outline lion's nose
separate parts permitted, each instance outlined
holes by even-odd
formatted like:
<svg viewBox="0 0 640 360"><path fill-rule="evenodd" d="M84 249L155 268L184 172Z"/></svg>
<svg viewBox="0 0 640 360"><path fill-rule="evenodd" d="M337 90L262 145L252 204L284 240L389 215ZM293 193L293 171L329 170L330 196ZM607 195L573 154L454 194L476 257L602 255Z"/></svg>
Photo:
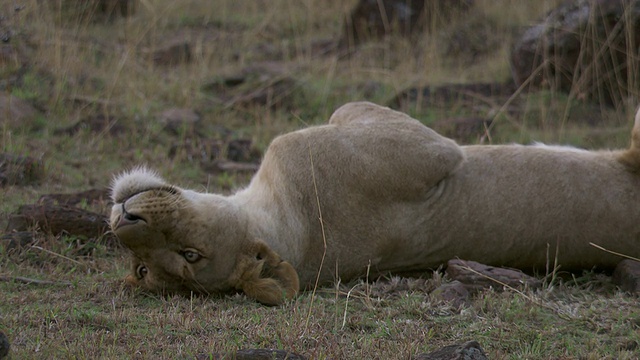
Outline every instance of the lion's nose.
<svg viewBox="0 0 640 360"><path fill-rule="evenodd" d="M116 228L117 229L123 226L135 224L139 222L140 221L146 221L143 217L127 212L123 203L122 208L122 213L117 223Z"/></svg>

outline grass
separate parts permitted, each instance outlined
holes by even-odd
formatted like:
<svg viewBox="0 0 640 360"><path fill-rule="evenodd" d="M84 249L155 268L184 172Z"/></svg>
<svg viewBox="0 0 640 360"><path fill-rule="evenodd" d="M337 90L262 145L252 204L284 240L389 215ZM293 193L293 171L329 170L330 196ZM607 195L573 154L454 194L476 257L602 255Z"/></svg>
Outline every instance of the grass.
<svg viewBox="0 0 640 360"><path fill-rule="evenodd" d="M248 183L248 176L230 174L212 175L201 168L197 161L180 152L169 159L168 147L191 140L186 132L178 137L167 134L157 119L163 110L175 107L196 109L201 115L201 130L206 138L220 138L219 125L230 129L236 137L249 138L263 151L277 134L326 121L334 109L347 101L365 99L384 104L408 86L508 80L510 72L507 56L510 44L520 27L527 26L559 1L522 2L479 0L477 10L463 19L434 25L434 30L417 39L390 38L362 45L347 57L313 52L316 43L341 36L342 17L356 1L295 2L288 0L256 1L141 1L134 17L109 21L68 21L70 9L49 8L49 2L22 0L23 10L14 12L11 4L0 5L0 11L13 31L11 42L29 60L22 70L14 64L2 71L4 90L35 105L42 112L31 128L0 127L0 151L43 158L47 177L38 186L7 186L0 189L0 228L5 229L10 214L20 205L34 203L41 195L56 192L72 192L108 186L113 175L140 163L159 169L164 177L185 187L225 192ZM121 279L129 272L126 251L98 241L89 248L78 238L39 233L37 245L11 253L0 243L0 329L11 339L11 358L184 358L249 348L280 348L315 358L407 358L454 343L477 340L492 359L635 359L640 345L640 309L636 298L619 292L605 275L590 273L559 277L538 291L518 292L485 290L460 310L428 294L446 279L439 273L425 274L423 279L386 278L372 283L359 281L319 289L316 298L308 292L282 307L264 307L238 295L221 298L193 297L159 297L126 288ZM463 103L411 112L429 125L444 117L467 115L496 116L490 140L496 143L542 141L591 148L627 147L633 109L596 108L557 93L542 92L523 95L509 104L516 112L502 110L505 101L470 107ZM296 81L295 93L288 108L270 110L263 106L223 107L202 88L207 81L232 74L256 62L279 62ZM149 55L165 43L186 38L192 46L192 62L171 67L156 65ZM54 131L99 114L111 117L126 130L116 134L82 129L74 134L55 135ZM472 60L466 52L447 52L453 35L461 31L486 37L476 41L493 44ZM18 277L49 280L51 284L25 284ZM108 214L109 204L97 204L91 210ZM587 124L589 119L598 119L598 124Z"/></svg>

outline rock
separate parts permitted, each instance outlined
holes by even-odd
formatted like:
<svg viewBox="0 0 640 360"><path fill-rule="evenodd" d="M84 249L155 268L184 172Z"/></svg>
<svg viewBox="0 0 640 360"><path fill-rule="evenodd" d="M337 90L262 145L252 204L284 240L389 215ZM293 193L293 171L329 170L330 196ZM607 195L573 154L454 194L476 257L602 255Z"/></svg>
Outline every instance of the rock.
<svg viewBox="0 0 640 360"><path fill-rule="evenodd" d="M634 294L640 294L640 262L629 259L625 259L620 262L616 267L613 274L613 283L617 285L624 291Z"/></svg>
<svg viewBox="0 0 640 360"><path fill-rule="evenodd" d="M6 335L2 332L0 332L0 359L4 359L9 353L10 348L10 344L8 339Z"/></svg>
<svg viewBox="0 0 640 360"><path fill-rule="evenodd" d="M477 262L454 259L448 261L447 265L446 274L453 280L457 280L465 284L470 284L500 290L506 286L517 289L530 288L534 289L542 286L542 281L538 279L525 274L519 270L505 268L501 268L484 265Z"/></svg>
<svg viewBox="0 0 640 360"><path fill-rule="evenodd" d="M36 130L41 126L35 122L39 112L28 102L22 99L16 97L5 92L0 92L0 114L2 114L0 125L6 125L9 130L17 130L21 129Z"/></svg>
<svg viewBox="0 0 640 360"><path fill-rule="evenodd" d="M19 250L28 246L35 242L34 233L29 231L18 231L16 232L11 232L0 237L0 249L4 249L5 253L11 253L17 250Z"/></svg>
<svg viewBox="0 0 640 360"><path fill-rule="evenodd" d="M200 121L201 117L198 113L191 109L185 108L171 108L163 111L159 116L159 120L164 126L164 130L174 135L178 135L185 132L190 133L196 133L196 126Z"/></svg>
<svg viewBox="0 0 640 360"><path fill-rule="evenodd" d="M450 345L430 353L417 355L413 360L489 360L480 345L477 341L469 341L460 345Z"/></svg>
<svg viewBox="0 0 640 360"><path fill-rule="evenodd" d="M448 107L452 105L460 106L463 103L470 108L478 104L486 104L485 98L510 97L517 88L511 83L472 83L470 84L451 84L434 87L414 87L403 90L389 102L389 106L395 109L400 109L406 112L409 108L420 109L429 109L435 106Z"/></svg>
<svg viewBox="0 0 640 360"><path fill-rule="evenodd" d="M152 58L154 64L161 66L174 66L180 64L191 62L192 56L191 44L187 41L180 39L174 41L161 46L153 51Z"/></svg>
<svg viewBox="0 0 640 360"><path fill-rule="evenodd" d="M40 197L38 201L39 204L54 205L70 205L74 206L84 202L88 204L103 203L110 201L109 189L91 189L86 191L68 194L67 193L47 194Z"/></svg>
<svg viewBox="0 0 640 360"><path fill-rule="evenodd" d="M22 156L5 153L0 153L0 186L13 185L24 185L39 184L42 180L44 176L44 165L42 161L28 156Z"/></svg>
<svg viewBox="0 0 640 360"><path fill-rule="evenodd" d="M430 22L436 19L443 21L454 15L468 10L473 4L473 0L360 0L346 18L342 37L340 41L340 46L352 47L368 40L382 37L393 33L405 36L428 29L433 26Z"/></svg>
<svg viewBox="0 0 640 360"><path fill-rule="evenodd" d="M99 238L103 236L108 228L108 218L103 215L95 213L71 206L62 205L36 204L34 205L23 205L13 214L9 218L7 229L9 231L27 231L36 226L42 231L57 235L65 233L76 236L91 238Z"/></svg>
<svg viewBox="0 0 640 360"><path fill-rule="evenodd" d="M307 358L303 356L290 352L282 350L266 349L245 349L243 350L238 350L237 352L224 355L216 354L200 354L196 356L196 359L201 360L207 359L218 360L226 359L241 360L306 360Z"/></svg>
<svg viewBox="0 0 640 360"><path fill-rule="evenodd" d="M481 61L484 56L495 54L502 46L507 39L513 38L515 30L505 29L499 25L498 19L491 17L481 13L475 13L472 15L466 16L464 21L457 21L454 26L450 26L437 33L438 43L442 45L436 50L446 59L447 63L457 63L463 66L471 66ZM432 47L427 46L426 49L417 50L424 56L429 56L425 52L433 51Z"/></svg>
<svg viewBox="0 0 640 360"><path fill-rule="evenodd" d="M640 58L637 53L640 42L640 2L625 0L580 0L565 2L549 13L536 25L526 30L515 42L510 57L510 62L515 83L519 86L527 86L531 88L547 88L572 94L574 98L594 100L602 104L616 105L628 97L637 95L637 88L640 81L640 74L636 69L640 68Z"/></svg>
<svg viewBox="0 0 640 360"><path fill-rule="evenodd" d="M462 307L468 304L471 296L482 288L482 286L478 286L462 283L459 281L455 280L451 282L442 284L432 292L430 294L431 297L449 304L454 308L460 309Z"/></svg>

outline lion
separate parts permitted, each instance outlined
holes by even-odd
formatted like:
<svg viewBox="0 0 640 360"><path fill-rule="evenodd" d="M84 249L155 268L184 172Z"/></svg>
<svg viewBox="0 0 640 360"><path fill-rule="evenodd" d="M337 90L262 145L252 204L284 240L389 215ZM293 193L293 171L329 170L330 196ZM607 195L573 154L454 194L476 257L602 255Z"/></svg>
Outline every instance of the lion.
<svg viewBox="0 0 640 360"><path fill-rule="evenodd" d="M133 255L133 272L127 280L149 290L165 293L225 294L239 291L262 303L274 306L295 297L300 291L339 280L346 281L368 275L434 270L450 259L458 258L527 270L544 269L551 261L566 269L613 268L621 258L593 247L592 243L629 256L640 256L640 110L636 116L630 149L614 151L588 151L570 147L535 145L479 145L461 146L401 112L367 102L347 103L334 112L327 124L296 131L275 138L266 151L260 167L248 185L229 196L192 191L172 185L147 168L135 168L116 177L112 187L113 208L110 219L111 229Z"/></svg>

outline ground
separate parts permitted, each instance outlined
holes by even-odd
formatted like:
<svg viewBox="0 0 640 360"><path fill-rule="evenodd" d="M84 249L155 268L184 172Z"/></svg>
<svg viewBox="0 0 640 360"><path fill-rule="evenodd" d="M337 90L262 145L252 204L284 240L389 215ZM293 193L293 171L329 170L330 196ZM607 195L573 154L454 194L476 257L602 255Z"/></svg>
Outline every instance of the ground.
<svg viewBox="0 0 640 360"><path fill-rule="evenodd" d="M347 101L364 99L382 104L396 104L397 95L412 87L446 88L452 84L510 84L508 51L514 37L559 1L476 1L477 9L461 18L432 23L428 32L410 37L392 36L361 44L355 49L338 47L344 17L356 1L293 2L285 0L141 1L132 16L108 18L84 14L78 7L57 7L39 0L0 3L2 33L9 37L0 50L0 82L3 92L32 106L18 122L5 117L0 124L0 153L28 156L43 163L43 175L33 183L0 186L0 229L5 230L14 211L50 193L71 193L108 187L114 174L139 164L149 164L174 184L201 190L228 192L247 183L254 166L235 172L224 166L255 163L274 135L326 121L333 110ZM38 232L35 242L16 252L0 242L0 327L11 343L10 358L190 358L251 348L280 348L312 358L406 358L469 340L478 340L490 359L635 359L640 345L640 309L635 296L618 291L607 274L593 272L536 274L545 281L541 290L485 289L459 308L430 294L433 289L451 280L438 271L407 280L393 276L319 288L279 307L264 307L239 294L220 298L155 296L127 288L122 280L129 270L125 250L105 237L92 241L77 235ZM424 101L417 97L400 108L443 132L449 129L443 119L491 119L489 130L452 132L463 143L553 142L592 149L627 147L635 104L614 108L580 102L562 94L543 91L525 94ZM107 215L109 200L79 203L80 208ZM175 122L168 114L182 114Z"/></svg>

